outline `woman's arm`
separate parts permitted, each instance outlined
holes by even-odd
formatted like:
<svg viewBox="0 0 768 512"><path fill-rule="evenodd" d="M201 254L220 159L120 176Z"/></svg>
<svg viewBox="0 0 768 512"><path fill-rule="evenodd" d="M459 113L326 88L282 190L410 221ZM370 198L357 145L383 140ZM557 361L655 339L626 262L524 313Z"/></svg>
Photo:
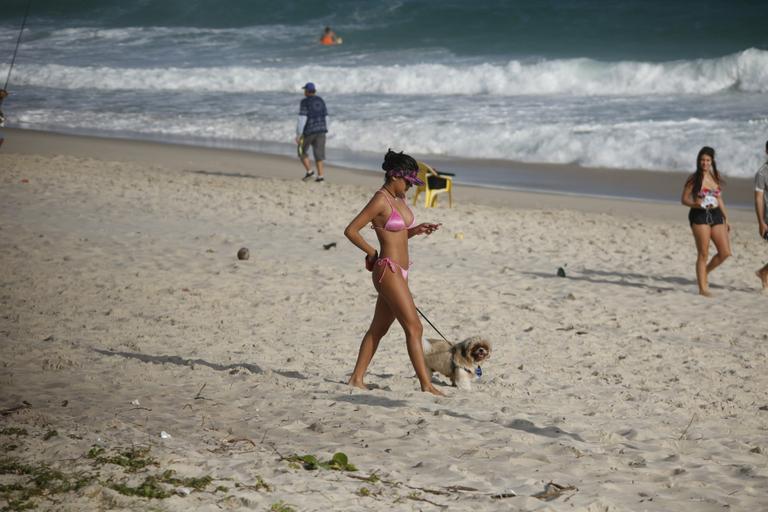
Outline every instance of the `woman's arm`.
<svg viewBox="0 0 768 512"><path fill-rule="evenodd" d="M422 223L412 228L408 229L408 237L409 239L414 236L424 234L429 235L433 232L437 230L443 224L426 223Z"/></svg>
<svg viewBox="0 0 768 512"><path fill-rule="evenodd" d="M371 258L375 256L377 252L375 248L368 243L360 233L361 229L367 224L371 223L374 218L382 212L383 208L383 202L378 196L381 194L376 194L363 209L349 224L344 231L344 235L356 246L366 253L367 257Z"/></svg>
<svg viewBox="0 0 768 512"><path fill-rule="evenodd" d="M760 191L756 189L754 193L755 209L758 221L758 227L760 236L764 237L766 232L768 232L768 227L765 222L765 215L764 196L765 192L761 189Z"/></svg>
<svg viewBox="0 0 768 512"><path fill-rule="evenodd" d="M691 208L700 208L699 201L695 201L692 196L693 183L686 183L683 190L681 197L681 202L682 204Z"/></svg>
<svg viewBox="0 0 768 512"><path fill-rule="evenodd" d="M718 198L718 205L722 212L725 220L726 226L727 224L730 230L730 227L728 221L728 214L722 193L721 194Z"/></svg>

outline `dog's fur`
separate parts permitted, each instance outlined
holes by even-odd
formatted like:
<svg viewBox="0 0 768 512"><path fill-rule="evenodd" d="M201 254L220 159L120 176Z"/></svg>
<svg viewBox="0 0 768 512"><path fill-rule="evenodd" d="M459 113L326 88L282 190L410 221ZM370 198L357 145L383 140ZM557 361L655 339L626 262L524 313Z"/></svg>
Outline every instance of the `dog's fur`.
<svg viewBox="0 0 768 512"><path fill-rule="evenodd" d="M491 349L490 342L476 335L456 344L452 344L445 340L431 339L423 339L423 347L425 363L430 372L438 372L450 378L453 385L460 389L469 390L475 375L475 368L490 357Z"/></svg>

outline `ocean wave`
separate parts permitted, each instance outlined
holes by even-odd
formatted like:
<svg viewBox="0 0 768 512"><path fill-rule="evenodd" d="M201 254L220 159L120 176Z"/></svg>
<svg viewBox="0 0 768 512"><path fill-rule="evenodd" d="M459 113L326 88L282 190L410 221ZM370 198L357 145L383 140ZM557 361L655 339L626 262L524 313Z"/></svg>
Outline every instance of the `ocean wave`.
<svg viewBox="0 0 768 512"><path fill-rule="evenodd" d="M239 44L258 43L292 42L302 37L306 37L310 34L314 35L317 31L311 32L305 27L298 27L286 25L258 25L250 27L240 28L150 27L105 28L101 27L75 27L50 30L43 41L46 46L59 47L63 45L86 46L96 43L141 46L187 42L191 44L204 44L208 40L215 42L220 41L231 41Z"/></svg>
<svg viewBox="0 0 768 512"><path fill-rule="evenodd" d="M751 48L735 54L715 59L702 59L660 63L638 62L602 62L586 58L529 62L514 60L504 64L478 64L470 65L431 63L391 66L371 65L345 66L255 67L244 66L139 68L87 67L54 64L40 65L26 64L17 66L15 79L18 84L70 89L87 88L106 90L123 89L158 91L167 90L190 90L220 92L293 92L310 78L325 93L347 94L418 95L472 95L515 96L519 95L628 96L673 94L705 95L728 91L759 93L768 92L768 51Z"/></svg>
<svg viewBox="0 0 768 512"><path fill-rule="evenodd" d="M717 147L719 168L726 176L751 177L764 158L760 145L765 138L756 137L755 128L748 122L716 122L694 118L677 121L642 121L610 124L561 122L532 125L503 121L456 124L440 123L424 118L397 124L397 129L392 129L392 120L348 120L332 119L328 140L329 154L334 148L360 152L380 152L387 147L407 148L410 153L448 157L497 159L541 163L572 164L593 167L689 172L695 168L695 156L702 145ZM232 140L245 147L253 141L287 144L294 139L294 120L276 119L266 120L246 115L238 116L202 117L193 115L163 116L159 114L87 112L67 110L35 109L10 119L11 125L34 129L55 129L96 131L104 135L126 133L206 140L213 146Z"/></svg>
<svg viewBox="0 0 768 512"><path fill-rule="evenodd" d="M404 123L395 132L384 122L333 122L332 145L354 151L380 151L384 133L384 146L403 147L416 154L520 161L536 163L572 164L581 166L620 169L639 169L659 171L691 172L695 167L695 155L704 144L714 146L718 153L718 167L726 176L751 177L764 160L764 153L760 150L765 138L755 137L754 129L745 123L721 122L693 118L682 121L645 121L609 124L564 122L533 125L516 125L506 122L457 125L442 125L428 120Z"/></svg>

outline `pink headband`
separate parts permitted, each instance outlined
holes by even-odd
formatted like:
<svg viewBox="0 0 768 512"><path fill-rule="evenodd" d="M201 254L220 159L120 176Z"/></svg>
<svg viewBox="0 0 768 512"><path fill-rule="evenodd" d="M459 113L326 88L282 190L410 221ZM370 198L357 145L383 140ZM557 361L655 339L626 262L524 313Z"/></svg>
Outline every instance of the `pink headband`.
<svg viewBox="0 0 768 512"><path fill-rule="evenodd" d="M424 185L424 182L418 178L418 171L414 170L392 170L386 171L386 178L398 177L402 178L410 183L414 185Z"/></svg>

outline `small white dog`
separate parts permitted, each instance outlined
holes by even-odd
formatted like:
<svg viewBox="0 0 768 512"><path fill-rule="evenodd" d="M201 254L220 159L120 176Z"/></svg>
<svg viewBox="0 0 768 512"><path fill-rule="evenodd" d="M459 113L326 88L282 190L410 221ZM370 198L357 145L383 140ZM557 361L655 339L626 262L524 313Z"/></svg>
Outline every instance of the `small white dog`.
<svg viewBox="0 0 768 512"><path fill-rule="evenodd" d="M423 347L425 363L430 372L438 372L450 378L453 385L461 390L470 390L472 381L475 375L475 368L482 362L490 357L491 349L490 342L476 335L456 344L452 344L445 340L431 339L424 338L422 343Z"/></svg>

